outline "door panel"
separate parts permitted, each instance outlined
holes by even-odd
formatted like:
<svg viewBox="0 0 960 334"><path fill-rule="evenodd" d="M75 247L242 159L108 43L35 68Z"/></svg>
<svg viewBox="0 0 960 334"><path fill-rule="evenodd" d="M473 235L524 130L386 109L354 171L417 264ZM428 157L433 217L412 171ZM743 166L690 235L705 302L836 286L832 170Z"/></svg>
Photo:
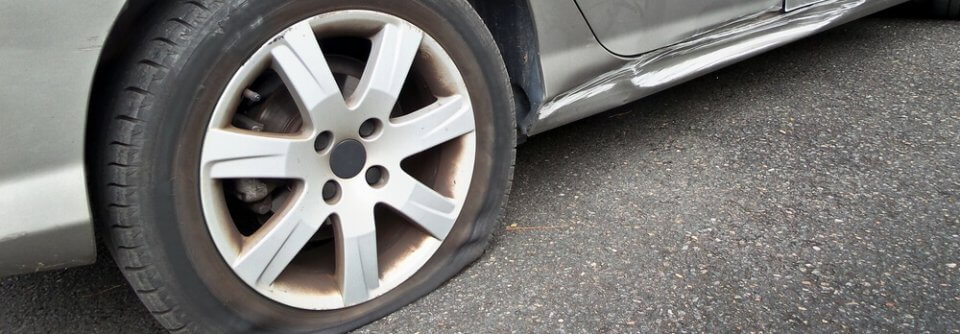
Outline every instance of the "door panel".
<svg viewBox="0 0 960 334"><path fill-rule="evenodd" d="M626 56L640 54L677 43L717 25L737 18L773 9L779 9L784 0L576 0L598 40L611 52Z"/></svg>

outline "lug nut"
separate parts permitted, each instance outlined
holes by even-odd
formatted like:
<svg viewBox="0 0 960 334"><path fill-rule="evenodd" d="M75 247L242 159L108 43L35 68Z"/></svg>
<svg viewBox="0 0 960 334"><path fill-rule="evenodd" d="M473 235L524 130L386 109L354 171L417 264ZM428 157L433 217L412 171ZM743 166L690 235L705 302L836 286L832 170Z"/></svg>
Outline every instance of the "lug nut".
<svg viewBox="0 0 960 334"><path fill-rule="evenodd" d="M334 181L328 181L323 187L322 192L322 196L324 200L328 203L334 201L337 197L339 193L339 185Z"/></svg>
<svg viewBox="0 0 960 334"><path fill-rule="evenodd" d="M315 148L316 152L320 152L324 151L332 145L333 139L333 133L329 131L325 131L319 135L316 139L315 144Z"/></svg>
<svg viewBox="0 0 960 334"><path fill-rule="evenodd" d="M368 138L376 134L378 130L379 130L381 126L381 122L376 119L369 119L361 124L359 132L360 136L364 138Z"/></svg>
<svg viewBox="0 0 960 334"><path fill-rule="evenodd" d="M375 166L368 169L365 175L366 182L372 186L378 186L383 184L386 179L387 175L386 171L383 167Z"/></svg>

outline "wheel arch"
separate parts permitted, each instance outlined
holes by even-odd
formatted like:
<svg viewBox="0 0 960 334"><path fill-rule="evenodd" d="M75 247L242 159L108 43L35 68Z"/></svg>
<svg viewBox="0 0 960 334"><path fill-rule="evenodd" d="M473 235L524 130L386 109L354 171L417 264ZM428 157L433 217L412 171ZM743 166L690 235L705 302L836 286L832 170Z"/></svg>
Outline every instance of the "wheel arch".
<svg viewBox="0 0 960 334"><path fill-rule="evenodd" d="M522 142L526 135L523 131L529 123L530 110L538 110L544 99L544 82L540 57L539 38L531 6L529 0L468 0L481 17L492 34L498 45L509 75L515 97L517 108L517 124L520 132L518 140Z"/></svg>

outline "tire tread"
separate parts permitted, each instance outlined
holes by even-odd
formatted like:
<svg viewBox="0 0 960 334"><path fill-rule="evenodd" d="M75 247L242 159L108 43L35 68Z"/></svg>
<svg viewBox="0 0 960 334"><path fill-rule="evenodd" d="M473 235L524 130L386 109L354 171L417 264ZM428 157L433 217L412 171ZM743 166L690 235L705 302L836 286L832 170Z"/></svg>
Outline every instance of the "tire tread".
<svg viewBox="0 0 960 334"><path fill-rule="evenodd" d="M143 175L145 166L142 154L146 122L140 115L151 107L157 97L151 87L165 77L171 69L173 62L182 55L190 41L199 37L192 34L201 25L208 23L214 11L224 4L219 0L190 0L171 2L154 9L156 15L162 17L161 23L151 28L125 67L127 75L110 109L106 135L100 147L102 151L99 203L106 219L101 224L104 228L106 243L123 273L140 299L149 311L165 329L172 333L198 332L194 322L171 296L147 248L141 225L138 192L144 184Z"/></svg>

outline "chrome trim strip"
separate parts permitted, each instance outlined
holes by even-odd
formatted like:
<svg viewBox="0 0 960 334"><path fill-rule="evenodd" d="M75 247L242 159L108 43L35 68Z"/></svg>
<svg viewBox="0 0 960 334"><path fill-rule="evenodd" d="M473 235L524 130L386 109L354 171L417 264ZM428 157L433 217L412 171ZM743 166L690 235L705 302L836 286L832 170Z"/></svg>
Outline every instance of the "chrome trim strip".
<svg viewBox="0 0 960 334"><path fill-rule="evenodd" d="M687 41L633 58L619 68L601 75L579 86L548 101L539 110L527 133L534 135L569 123L634 101L753 56L909 0L827 0L790 13L767 12L737 20L710 32Z"/></svg>
<svg viewBox="0 0 960 334"><path fill-rule="evenodd" d="M815 4L815 3L824 1L826 0L786 0L783 7L785 12L789 12L808 6Z"/></svg>

